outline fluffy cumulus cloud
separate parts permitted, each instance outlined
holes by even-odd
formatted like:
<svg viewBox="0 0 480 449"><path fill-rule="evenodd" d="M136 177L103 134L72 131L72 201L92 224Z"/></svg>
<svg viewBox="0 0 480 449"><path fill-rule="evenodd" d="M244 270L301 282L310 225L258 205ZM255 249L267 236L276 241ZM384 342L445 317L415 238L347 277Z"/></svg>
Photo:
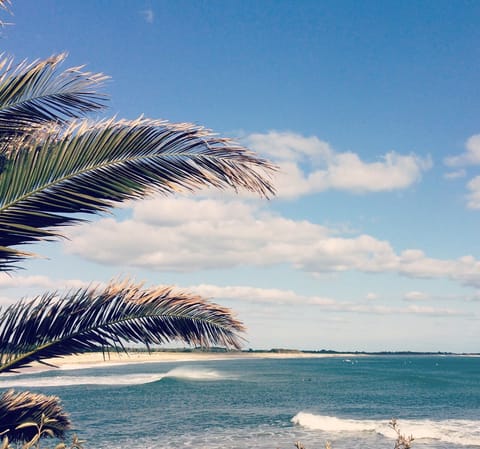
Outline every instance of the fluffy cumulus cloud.
<svg viewBox="0 0 480 449"><path fill-rule="evenodd" d="M293 133L272 131L265 134L250 134L245 140L250 147L278 162L280 171L275 181L279 197L292 198L304 195L327 190L338 190L356 193L377 192L404 189L419 181L423 171L428 170L432 165L431 158L421 158L413 154L403 155L392 151L381 156L377 161L369 162L363 161L358 154L351 152L337 152L327 143L315 137L306 137Z"/></svg>
<svg viewBox="0 0 480 449"><path fill-rule="evenodd" d="M463 167L471 165L480 165L480 134L471 136L467 141L465 145L466 151L463 153L445 158L444 163L449 167Z"/></svg>
<svg viewBox="0 0 480 449"><path fill-rule="evenodd" d="M213 268L229 268L241 265L271 265L289 260L296 263L295 248L307 248L313 235L326 239L330 230L306 221L298 222L267 213L254 204L237 201L196 200L191 198L161 198L135 203L132 218L120 222L110 218L72 230L71 241L66 244L69 251L104 264L124 264L164 271L189 271ZM93 246L96 251L89 251Z"/></svg>
<svg viewBox="0 0 480 449"><path fill-rule="evenodd" d="M186 198L154 198L134 204L132 217L119 221L109 218L70 230L70 241L66 243L69 252L103 264L140 267L158 271L186 272L199 270L232 268L244 265L263 267L281 264L287 264L298 270L316 274L354 270L366 273L395 273L414 278L444 278L454 280L466 285L480 286L480 262L470 255L453 260L432 259L418 249L410 249L397 253L389 242L366 234L354 235L341 235L339 231L304 220L300 221L286 218L267 211L255 203Z"/></svg>
<svg viewBox="0 0 480 449"><path fill-rule="evenodd" d="M475 287L480 286L480 262L471 255L463 256L456 259L448 260L430 258L419 250L407 250L400 253L398 268L399 273L410 277L421 278L438 278L451 279L459 282L464 285L474 286Z"/></svg>

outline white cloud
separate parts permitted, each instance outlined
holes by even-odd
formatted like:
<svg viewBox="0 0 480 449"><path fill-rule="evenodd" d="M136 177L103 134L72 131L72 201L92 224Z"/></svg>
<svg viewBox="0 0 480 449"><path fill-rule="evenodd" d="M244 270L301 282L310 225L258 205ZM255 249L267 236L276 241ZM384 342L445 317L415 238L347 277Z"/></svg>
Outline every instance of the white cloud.
<svg viewBox="0 0 480 449"><path fill-rule="evenodd" d="M403 296L403 300L409 302L434 302L438 304L440 302L446 302L458 304L478 300L478 291L472 294L462 293L449 294L447 293L441 294L435 293L435 294L422 291L413 290L413 291L406 292Z"/></svg>
<svg viewBox="0 0 480 449"><path fill-rule="evenodd" d="M88 259L107 264L124 264L166 271L188 271L212 268L226 268L245 264L256 265L271 265L295 259L296 248L308 247L309 241L313 236L325 238L329 232L326 228L307 222L297 222L264 212L255 205L234 201L195 200L190 198L158 198L136 203L132 219L118 222L110 218L71 230L71 241L66 243L67 249Z"/></svg>
<svg viewBox="0 0 480 449"><path fill-rule="evenodd" d="M372 306L367 303L361 303L340 301L330 297L315 295L301 295L292 290L285 290L273 288L261 288L250 286L221 286L209 284L192 285L180 288L197 294L213 302L222 302L226 299L232 300L252 305L283 306L303 306L320 308L322 311L329 312L386 315L408 314L441 316L448 315L461 315L458 311L447 309L408 307L404 308L379 305ZM59 280L43 276L21 276L14 278L3 275L0 279L0 289L15 288L23 291L27 288L41 288L55 291L89 286L90 284L77 280ZM20 299L7 296L0 296L0 306L13 304ZM367 299L377 299L377 295L369 294ZM271 315L270 308L266 317ZM102 285L100 282L94 285Z"/></svg>
<svg viewBox="0 0 480 449"><path fill-rule="evenodd" d="M368 294L367 292L366 299L370 301L376 300L378 299L378 295L376 293L370 292Z"/></svg>
<svg viewBox="0 0 480 449"><path fill-rule="evenodd" d="M417 291L411 291L404 294L404 300L409 301L425 301L430 299L429 295L423 292Z"/></svg>
<svg viewBox="0 0 480 449"><path fill-rule="evenodd" d="M466 170L464 169L460 169L455 171L449 172L444 174L444 178L448 180L452 180L462 178L466 176Z"/></svg>
<svg viewBox="0 0 480 449"><path fill-rule="evenodd" d="M426 307L411 305L407 307L394 307L382 305L374 305L350 302L342 302L328 297L316 296L300 295L290 290L270 289L266 289L243 286L222 286L203 284L188 287L189 290L206 297L213 297L212 300L230 299L250 303L284 305L294 305L298 306L303 305L319 307L323 310L329 312L346 312L366 314L387 315L404 315L408 314L417 315L442 316L454 316L461 315L464 313L453 309Z"/></svg>
<svg viewBox="0 0 480 449"><path fill-rule="evenodd" d="M444 159L445 166L454 167L465 167L473 165L480 165L480 134L477 134L470 137L465 143L466 151L458 155L448 157ZM480 176L476 176L467 183L467 187L468 193L466 197L467 201L467 207L470 209L480 209ZM466 172L464 168L443 175L448 179L453 179L466 176Z"/></svg>
<svg viewBox="0 0 480 449"><path fill-rule="evenodd" d="M2 273L0 276L0 289L17 288L25 289L28 288L40 288L43 290L55 290L75 288L80 288L88 286L90 284L83 281L74 279L64 280L53 279L46 276L40 275L21 276L9 275Z"/></svg>
<svg viewBox="0 0 480 449"><path fill-rule="evenodd" d="M151 8L140 11L146 23L152 24L154 22L155 18L154 11Z"/></svg>
<svg viewBox="0 0 480 449"><path fill-rule="evenodd" d="M292 290L270 289L259 288L247 286L227 286L223 287L215 285L203 284L193 286L187 288L204 297L214 300L217 298L226 298L248 302L274 304L278 305L297 304L319 305L324 306L331 306L337 304L335 300L327 297L315 296L304 296L297 294Z"/></svg>
<svg viewBox="0 0 480 449"><path fill-rule="evenodd" d="M17 298L6 296L1 295L0 298L0 307L7 306L14 304L19 301L20 298Z"/></svg>
<svg viewBox="0 0 480 449"><path fill-rule="evenodd" d="M453 309L442 308L438 308L427 306L410 305L405 309L403 313L413 314L418 315L441 316L462 316L467 314Z"/></svg>
<svg viewBox="0 0 480 449"><path fill-rule="evenodd" d="M480 209L480 176L477 176L468 182L467 186L467 190L469 190L469 194L467 196L467 207L470 209Z"/></svg>
<svg viewBox="0 0 480 449"><path fill-rule="evenodd" d="M293 133L272 131L265 134L251 134L245 138L247 145L277 162L280 167L280 171L274 181L280 198L292 198L304 195L327 190L338 190L359 193L389 191L407 188L420 180L422 172L431 168L432 162L430 158L421 158L415 155L402 155L392 151L385 154L376 161L372 162L363 162L356 153L350 152L338 153L327 143L315 137L306 137Z"/></svg>
<svg viewBox="0 0 480 449"><path fill-rule="evenodd" d="M102 264L140 267L157 271L187 272L209 269L222 269L246 265L259 267L288 264L297 269L314 274L341 272L353 270L366 273L395 273L414 278L441 278L454 280L466 285L480 286L480 262L470 255L451 260L430 258L419 249L408 249L398 254L388 241L380 240L366 234L342 236L338 231L305 220L297 221L267 212L256 203L246 203L239 201L197 200L190 198L165 198L161 197L139 202L134 205L132 218L121 221L109 218L70 230L70 241L65 244L68 251Z"/></svg>
<svg viewBox="0 0 480 449"><path fill-rule="evenodd" d="M307 137L291 132L283 132L271 131L265 134L259 133L249 134L245 139L253 149L277 161L291 161L296 162L301 161L312 160L318 164L332 159L335 153L331 147L327 142L322 141L315 136Z"/></svg>
<svg viewBox="0 0 480 449"><path fill-rule="evenodd" d="M398 272L406 276L417 278L440 278L451 279L459 282L464 285L475 286L480 286L480 262L471 255L463 256L453 260L434 259L427 257L422 251L416 250L408 250L401 253L398 262Z"/></svg>
<svg viewBox="0 0 480 449"><path fill-rule="evenodd" d="M465 143L466 150L465 152L455 156L451 156L444 159L445 166L454 167L460 167L472 165L480 165L480 134L471 136Z"/></svg>
<svg viewBox="0 0 480 449"><path fill-rule="evenodd" d="M47 292L58 292L60 293L87 287L93 283L83 281L76 279L56 279L41 275L26 275L28 276L9 275L5 273L0 273L0 291L3 295L0 295L0 306L4 306L16 303L21 299L37 297ZM8 296L3 294L9 289ZM100 283L94 283L94 285L104 285Z"/></svg>
<svg viewBox="0 0 480 449"><path fill-rule="evenodd" d="M474 294L469 297L466 298L468 302L469 301L480 301L480 292L478 289Z"/></svg>

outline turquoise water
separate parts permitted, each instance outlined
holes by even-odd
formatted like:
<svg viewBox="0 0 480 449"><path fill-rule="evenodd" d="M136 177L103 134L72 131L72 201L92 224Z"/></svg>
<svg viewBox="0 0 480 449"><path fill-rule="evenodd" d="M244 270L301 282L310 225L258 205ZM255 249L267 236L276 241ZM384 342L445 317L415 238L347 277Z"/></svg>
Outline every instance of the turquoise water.
<svg viewBox="0 0 480 449"><path fill-rule="evenodd" d="M0 388L27 389L60 396L66 409L70 412L78 434L89 442L86 447L103 448L256 448L291 448L298 439L309 449L322 448L328 439L335 449L368 448L393 448L393 435L388 426L389 418L396 417L403 433L415 436L414 447L429 449L480 447L480 358L421 356L403 357L397 356L369 357L347 359L337 358L303 359L252 359L200 362L136 364L77 370L58 370L0 378Z"/></svg>

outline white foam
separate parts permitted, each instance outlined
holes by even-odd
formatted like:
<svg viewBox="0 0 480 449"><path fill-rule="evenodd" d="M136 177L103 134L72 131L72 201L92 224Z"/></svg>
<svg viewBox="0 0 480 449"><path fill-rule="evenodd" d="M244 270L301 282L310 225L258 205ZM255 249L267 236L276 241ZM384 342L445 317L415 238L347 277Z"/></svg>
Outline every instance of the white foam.
<svg viewBox="0 0 480 449"><path fill-rule="evenodd" d="M164 376L166 377L177 378L181 379L194 380L208 380L206 381L219 380L229 377L224 374L214 370L203 369L186 367L179 367L171 370Z"/></svg>
<svg viewBox="0 0 480 449"><path fill-rule="evenodd" d="M374 421L343 419L330 416L318 415L302 412L300 412L291 419L293 423L312 430L321 430L329 432L339 432L350 431L354 432L367 431L377 431L379 421ZM385 426L388 427L388 422L385 422Z"/></svg>
<svg viewBox="0 0 480 449"><path fill-rule="evenodd" d="M17 387L53 387L79 385L129 385L144 384L157 381L163 378L165 375L151 374L132 374L134 375L111 376L61 376L39 377L34 378L30 377L0 381L0 387L4 388Z"/></svg>
<svg viewBox="0 0 480 449"><path fill-rule="evenodd" d="M214 370L201 369L197 368L179 367L181 368L175 368L165 373L146 373L123 375L114 374L103 376L96 375L74 376L63 375L44 377L21 377L9 375L8 377L3 377L0 381L0 388L23 387L51 387L81 385L137 385L150 383L158 381L164 378L174 378L198 381L212 381L224 379L228 377Z"/></svg>
<svg viewBox="0 0 480 449"><path fill-rule="evenodd" d="M415 440L430 439L461 445L480 446L480 421L476 420L459 420L450 419L441 421L423 420L405 420L397 421L402 434L406 436L413 435ZM361 420L345 419L329 416L301 412L293 417L291 421L295 424L310 430L319 430L327 432L375 432L390 438L395 438L396 434L389 426L389 420Z"/></svg>

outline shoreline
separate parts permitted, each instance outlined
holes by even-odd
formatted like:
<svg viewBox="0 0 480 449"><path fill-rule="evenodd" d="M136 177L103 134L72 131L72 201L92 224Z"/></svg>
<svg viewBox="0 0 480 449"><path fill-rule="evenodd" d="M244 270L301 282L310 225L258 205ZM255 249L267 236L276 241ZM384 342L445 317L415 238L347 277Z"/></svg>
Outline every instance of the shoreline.
<svg viewBox="0 0 480 449"><path fill-rule="evenodd" d="M363 354L345 353L323 354L295 352L227 352L223 353L203 352L152 351L150 352L108 353L97 352L66 356L61 358L47 359L44 361L61 369L78 369L90 367L96 367L132 364L157 363L191 362L225 360L260 359L327 358L335 358L344 357L348 358L365 356ZM34 363L31 368L46 368L45 364Z"/></svg>
<svg viewBox="0 0 480 449"><path fill-rule="evenodd" d="M264 351L200 352L195 352L170 350L164 351L134 351L126 353L113 352L109 353L95 352L45 359L44 363L34 362L29 366L23 368L15 374L10 373L0 374L0 377L54 370L76 370L92 368L102 368L125 365L136 365L158 363L194 363L207 361L273 359L309 359L332 358L343 358L349 361L356 358L382 356L388 357L403 356L408 356L408 354L349 352L342 353L338 352L328 352L278 351ZM459 354L453 353L445 354L423 353L409 354L412 356L467 357L480 357L480 354Z"/></svg>
<svg viewBox="0 0 480 449"><path fill-rule="evenodd" d="M102 367L131 364L162 363L173 363L194 362L223 360L282 359L347 358L345 359L373 356L417 356L421 355L430 356L479 357L479 354L454 354L416 353L407 354L403 353L382 353L362 353L354 352L336 353L322 353L295 351L276 352L270 351L257 351L249 352L245 351L231 352L198 352L176 351L154 351L150 352L144 351L125 353L112 352L108 353L96 352L73 355L58 358L46 359L45 362L61 369L80 369L90 367ZM47 365L35 362L30 369L45 369Z"/></svg>

